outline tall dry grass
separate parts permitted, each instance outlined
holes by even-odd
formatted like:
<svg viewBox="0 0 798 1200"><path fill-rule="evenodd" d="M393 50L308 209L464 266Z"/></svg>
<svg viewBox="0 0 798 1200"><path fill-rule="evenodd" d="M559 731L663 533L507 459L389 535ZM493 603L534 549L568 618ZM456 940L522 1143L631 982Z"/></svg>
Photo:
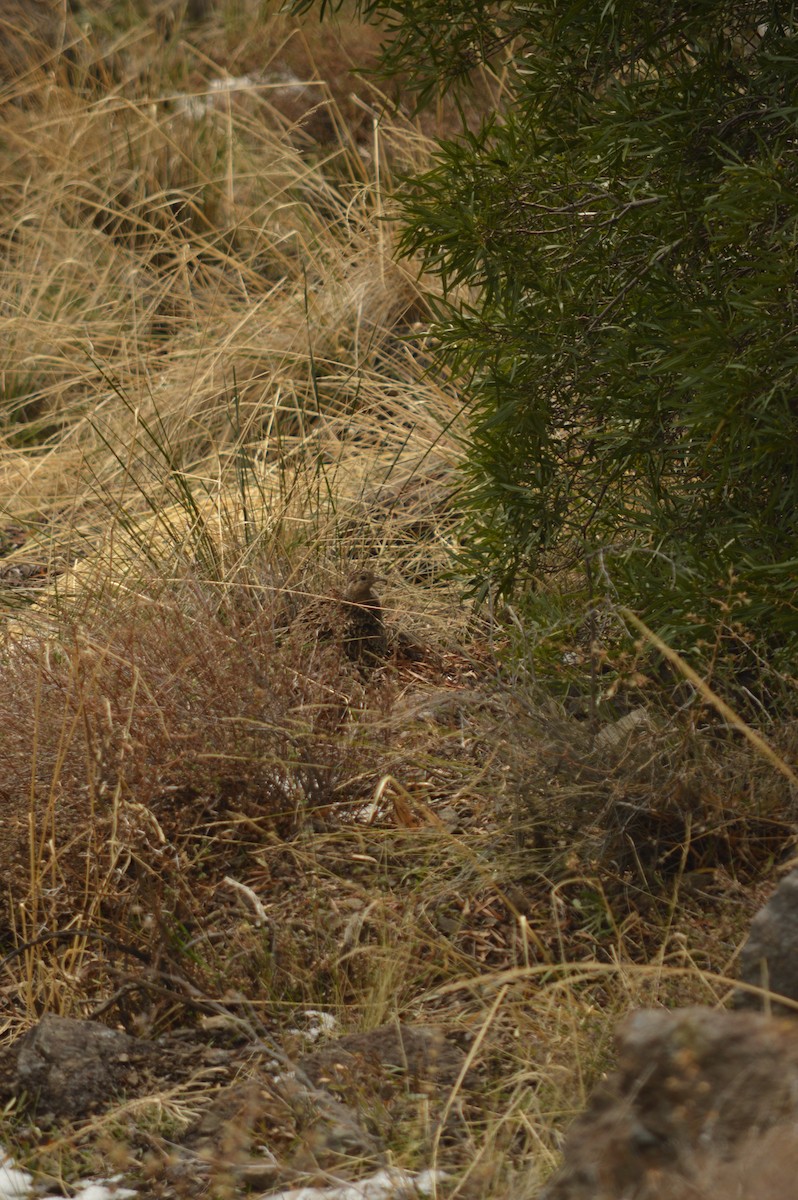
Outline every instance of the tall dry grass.
<svg viewBox="0 0 798 1200"><path fill-rule="evenodd" d="M423 350L408 335L425 311L413 265L395 261L389 194L395 170L424 159L428 143L409 119L381 120L375 107L356 136L322 78L297 79L282 62L302 30L254 5L221 4L202 26L190 26L160 5L147 18L130 6L90 9L58 30L31 26L24 63L6 64L0 97L2 116L0 343L2 519L21 544L2 564L38 562L49 582L34 594L5 577L3 754L9 781L1 848L9 866L4 931L25 940L55 926L106 919L126 923L125 870L158 879L161 855L200 821L206 834L214 826L205 809L232 795L276 830L298 826L298 809L330 806L348 779L358 780L365 713L386 707L336 661L285 637L286 619L313 598L335 594L349 573L368 562L389 578L385 601L424 633L452 625L457 600L431 585L447 570L460 435L459 399L445 381L428 374ZM45 1004L28 977L23 1008L30 1014ZM157 811L180 795L184 823ZM254 42L265 66L244 75Z"/></svg>
<svg viewBox="0 0 798 1200"><path fill-rule="evenodd" d="M2 487L7 521L58 532L61 553L82 563L109 544L136 541L148 556L197 546L198 523L245 546L286 523L298 539L335 555L336 528L360 526L353 553L393 555L392 531L383 518L400 493L438 491L459 459L457 397L425 374L425 360L403 337L425 310L411 264L396 263L387 197L395 165L423 160L427 145L410 123L373 122L368 142L311 143L299 122L287 128L274 107L275 69L231 79L227 65L185 44L159 43L156 27L128 30L125 55L114 45L115 70L125 72L111 88L75 88L73 69L61 58L25 93L14 79L5 88L2 192L3 308L0 343L3 401ZM217 545L221 574L235 570L241 550ZM335 107L317 87L306 107ZM285 37L285 19L273 18L275 44ZM269 40L269 18L259 25L259 41ZM372 513L381 531L368 529Z"/></svg>

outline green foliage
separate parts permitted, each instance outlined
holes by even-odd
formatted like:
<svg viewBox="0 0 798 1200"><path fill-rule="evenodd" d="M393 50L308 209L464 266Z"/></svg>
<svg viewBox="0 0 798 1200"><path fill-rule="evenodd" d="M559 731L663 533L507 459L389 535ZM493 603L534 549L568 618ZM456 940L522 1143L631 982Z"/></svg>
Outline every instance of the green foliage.
<svg viewBox="0 0 798 1200"><path fill-rule="evenodd" d="M387 34L382 50L381 73L388 78L398 74L410 80L417 90L420 104L457 83L465 82L475 67L490 60L518 37L523 37L528 14L522 5L511 4L498 6L479 0L412 0L402 3L386 3L382 0L355 0L354 9L366 22L381 23ZM321 17L350 6L344 0L290 0L291 11L297 15L318 6Z"/></svg>
<svg viewBox="0 0 798 1200"><path fill-rule="evenodd" d="M663 630L690 632L693 643L722 620L790 636L798 632L793 586L798 508L798 347L794 282L798 265L798 135L796 11L791 4L705 1L688 5L641 2L487 5L426 0L389 4L362 0L359 11L396 29L382 64L389 73L402 61L428 91L432 69L447 84L474 62L503 50L508 70L507 109L476 133L440 146L434 166L406 190L404 249L417 252L445 284L436 330L442 357L468 385L473 400L472 491L474 510L466 558L478 587L540 578L550 568L587 561L601 588L638 607Z"/></svg>

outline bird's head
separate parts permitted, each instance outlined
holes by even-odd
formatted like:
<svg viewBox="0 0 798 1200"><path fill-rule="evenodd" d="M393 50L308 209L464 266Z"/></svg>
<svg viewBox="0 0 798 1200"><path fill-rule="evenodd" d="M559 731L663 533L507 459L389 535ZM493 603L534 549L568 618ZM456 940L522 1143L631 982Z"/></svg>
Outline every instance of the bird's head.
<svg viewBox="0 0 798 1200"><path fill-rule="evenodd" d="M351 578L345 593L345 599L353 603L364 603L377 600L373 590L374 584L386 582L384 577L380 576L369 570L363 570Z"/></svg>

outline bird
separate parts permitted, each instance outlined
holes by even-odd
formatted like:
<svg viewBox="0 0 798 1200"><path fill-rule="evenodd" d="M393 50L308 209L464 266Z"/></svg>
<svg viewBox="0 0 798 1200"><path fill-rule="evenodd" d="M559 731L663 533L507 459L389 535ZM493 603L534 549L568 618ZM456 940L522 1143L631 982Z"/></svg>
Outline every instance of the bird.
<svg viewBox="0 0 798 1200"><path fill-rule="evenodd" d="M388 639L386 633L381 602L374 588L374 583L385 582L384 578L369 570L363 570L351 579L344 593L342 602L345 616L343 639L344 651L350 660L366 667L374 666L388 655Z"/></svg>
<svg viewBox="0 0 798 1200"><path fill-rule="evenodd" d="M293 637L303 646L328 647L332 652L342 653L364 673L388 656L389 648L380 599L374 590L374 585L385 580L370 570L362 570L350 578L344 589L333 595L315 597L303 606L290 622Z"/></svg>

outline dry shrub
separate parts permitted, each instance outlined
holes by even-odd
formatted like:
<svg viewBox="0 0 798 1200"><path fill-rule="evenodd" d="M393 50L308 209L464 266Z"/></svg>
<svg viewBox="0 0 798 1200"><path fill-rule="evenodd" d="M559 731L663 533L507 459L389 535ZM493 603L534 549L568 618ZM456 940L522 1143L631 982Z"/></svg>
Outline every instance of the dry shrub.
<svg viewBox="0 0 798 1200"><path fill-rule="evenodd" d="M93 630L87 621L48 646L13 643L7 654L2 710L5 805L3 858L9 867L10 897L29 930L79 916L81 925L105 917L122 929L131 897L141 903L141 890L173 890L172 907L189 898L194 868L223 876L252 842L295 833L314 810L355 799L368 780L373 788L379 767L371 750L367 772L356 728L368 720L369 690L337 647L301 646L276 624L283 613L280 592L220 601L198 584L188 582L119 599L111 612L106 594L102 624Z"/></svg>

